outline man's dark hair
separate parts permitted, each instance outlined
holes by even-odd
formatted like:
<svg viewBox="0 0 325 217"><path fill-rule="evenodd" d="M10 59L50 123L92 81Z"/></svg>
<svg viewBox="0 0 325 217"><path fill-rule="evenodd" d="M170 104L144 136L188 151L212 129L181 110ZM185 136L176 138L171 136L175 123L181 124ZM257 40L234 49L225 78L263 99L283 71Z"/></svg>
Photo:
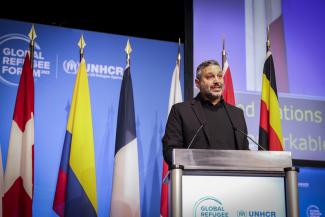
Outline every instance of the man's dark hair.
<svg viewBox="0 0 325 217"><path fill-rule="evenodd" d="M206 61L205 61L199 64L196 71L196 78L199 79L201 78L202 72L203 69L211 65L215 65L220 67L221 68L219 63L215 60L208 60Z"/></svg>

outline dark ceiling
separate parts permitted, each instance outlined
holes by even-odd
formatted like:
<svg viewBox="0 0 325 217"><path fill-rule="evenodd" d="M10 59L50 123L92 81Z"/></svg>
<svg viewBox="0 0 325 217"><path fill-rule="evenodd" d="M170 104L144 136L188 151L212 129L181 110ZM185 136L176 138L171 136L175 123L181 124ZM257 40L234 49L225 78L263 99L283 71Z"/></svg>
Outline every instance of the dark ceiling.
<svg viewBox="0 0 325 217"><path fill-rule="evenodd" d="M17 11L15 13L1 14L1 18L11 19L35 23L47 24L52 25L82 29L94 31L111 33L132 36L178 42L179 36L184 43L185 27L184 26L185 9L184 5L186 0L181 0L169 1L149 1L146 3L121 1L113 4L108 2L103 3L95 2L91 4L85 2L82 10L77 7L68 9L64 6L46 6L47 8L51 7L48 13L38 12L43 11L38 9L32 13L26 13L22 14Z"/></svg>

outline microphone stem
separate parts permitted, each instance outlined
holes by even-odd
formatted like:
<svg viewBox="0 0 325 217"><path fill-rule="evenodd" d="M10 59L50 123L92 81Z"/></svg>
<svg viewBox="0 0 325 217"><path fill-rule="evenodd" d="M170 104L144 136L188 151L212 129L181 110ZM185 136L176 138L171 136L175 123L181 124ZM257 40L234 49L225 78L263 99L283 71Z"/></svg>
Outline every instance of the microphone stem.
<svg viewBox="0 0 325 217"><path fill-rule="evenodd" d="M189 144L187 148L188 150L190 148L194 141L194 140L197 136L197 135L203 127L204 125L204 123L203 123L196 132Z"/></svg>
<svg viewBox="0 0 325 217"><path fill-rule="evenodd" d="M235 128L234 129L239 131L246 136L248 137L246 138L248 138L259 147L264 151L267 151L265 149L254 140L248 135L238 128L233 127Z"/></svg>
<svg viewBox="0 0 325 217"><path fill-rule="evenodd" d="M247 134L240 129L235 127L232 121L228 112L228 110L222 98L221 104L222 103L227 115L229 120L230 120L231 125L234 131L236 131L237 130L248 138L259 147L264 151L266 151L265 149L254 140ZM237 150L238 148L238 144L236 144L237 146Z"/></svg>

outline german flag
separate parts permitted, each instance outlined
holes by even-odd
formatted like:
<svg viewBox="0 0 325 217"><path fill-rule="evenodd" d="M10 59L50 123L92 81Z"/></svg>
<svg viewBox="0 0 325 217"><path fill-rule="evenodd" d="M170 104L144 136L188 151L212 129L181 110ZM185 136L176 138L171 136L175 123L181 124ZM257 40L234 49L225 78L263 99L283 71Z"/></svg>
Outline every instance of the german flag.
<svg viewBox="0 0 325 217"><path fill-rule="evenodd" d="M262 91L260 109L260 117L259 140L259 144L265 148L265 150L282 151L284 150L284 146L282 136L282 132L280 116L279 103L278 99L276 83L276 79L273 60L271 51L268 49L266 59L263 70L262 85Z"/></svg>

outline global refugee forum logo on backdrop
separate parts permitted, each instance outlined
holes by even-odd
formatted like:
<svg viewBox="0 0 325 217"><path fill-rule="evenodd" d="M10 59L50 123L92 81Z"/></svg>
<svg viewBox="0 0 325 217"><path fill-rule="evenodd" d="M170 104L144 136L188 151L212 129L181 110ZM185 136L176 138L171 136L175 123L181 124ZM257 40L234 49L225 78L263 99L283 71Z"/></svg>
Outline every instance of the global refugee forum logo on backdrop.
<svg viewBox="0 0 325 217"><path fill-rule="evenodd" d="M1 61L0 65L1 69L0 76L0 82L8 86L18 86L20 76L22 72L22 69L26 53L29 48L29 38L22 34L15 33L11 33L0 36L0 48L1 52L0 57ZM35 41L34 58L34 68L33 70L35 78L39 78L45 75L50 75L51 66L50 62L45 59L41 50L40 46Z"/></svg>
<svg viewBox="0 0 325 217"><path fill-rule="evenodd" d="M216 216L229 217L229 214L225 210L222 203L217 199L213 197L209 196L205 196L207 197L200 198L195 204L193 208L193 217L210 216Z"/></svg>
<svg viewBox="0 0 325 217"><path fill-rule="evenodd" d="M307 216L308 217L320 217L322 214L320 211L319 207L315 205L309 205L307 208L306 212Z"/></svg>

